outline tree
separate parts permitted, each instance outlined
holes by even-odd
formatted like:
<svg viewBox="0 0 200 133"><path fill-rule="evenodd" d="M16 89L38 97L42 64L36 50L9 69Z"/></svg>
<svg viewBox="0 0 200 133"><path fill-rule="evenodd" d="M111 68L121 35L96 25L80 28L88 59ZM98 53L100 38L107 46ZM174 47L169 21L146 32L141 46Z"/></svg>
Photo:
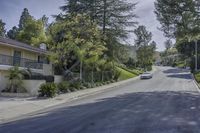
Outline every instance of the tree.
<svg viewBox="0 0 200 133"><path fill-rule="evenodd" d="M177 1L171 0L157 0L155 3L156 10L155 11L158 20L160 21L161 27L160 29L163 31L165 36L171 39L172 38L176 40L176 47L179 53L183 54L185 58L186 57L191 59L189 60L193 60L194 56L194 46L195 40L199 40L200 36L200 10L200 6L199 1L195 0L175 0Z"/></svg>
<svg viewBox="0 0 200 133"><path fill-rule="evenodd" d="M135 43L136 47L138 48L142 46L147 46L151 40L152 38L152 33L147 31L146 27L144 26L137 26L139 27L135 29L134 32L136 36Z"/></svg>
<svg viewBox="0 0 200 133"><path fill-rule="evenodd" d="M45 15L44 14L40 20L43 22L44 27L47 28L48 26L48 24L49 18Z"/></svg>
<svg viewBox="0 0 200 133"><path fill-rule="evenodd" d="M7 32L7 36L11 39L17 39L17 36L19 32L19 30L15 25L12 29Z"/></svg>
<svg viewBox="0 0 200 133"><path fill-rule="evenodd" d="M145 70L151 70L151 65L152 67L154 53L156 49L156 45L155 41L150 42L152 38L152 33L147 31L145 26L139 26L138 28L134 30L134 32L136 36L135 43L137 49L136 53L137 51L137 60L139 64L139 66Z"/></svg>
<svg viewBox="0 0 200 133"><path fill-rule="evenodd" d="M6 32L5 28L5 24L0 18L0 37L4 37Z"/></svg>
<svg viewBox="0 0 200 133"><path fill-rule="evenodd" d="M169 40L167 40L164 42L166 50L168 50L173 47L171 46L173 45L171 40L167 39Z"/></svg>
<svg viewBox="0 0 200 133"><path fill-rule="evenodd" d="M181 41L183 40L190 41L194 39L194 37L198 35L199 33L199 6L195 0L175 0L177 1L171 0L157 0L155 3L156 10L155 11L157 18L159 21L161 25L161 29L166 37L173 38L177 39L177 41Z"/></svg>
<svg viewBox="0 0 200 133"><path fill-rule="evenodd" d="M150 44L150 46L153 50L154 52L157 48L157 43L154 41L153 40Z"/></svg>
<svg viewBox="0 0 200 133"><path fill-rule="evenodd" d="M26 24L24 26L22 30L20 30L17 36L17 40L22 41L22 42L36 46L37 46L41 43L46 42L46 37L44 25L42 20L35 20L34 18L30 18L26 20Z"/></svg>
<svg viewBox="0 0 200 133"><path fill-rule="evenodd" d="M134 12L132 11L135 9L136 3L130 3L126 1L116 0L67 0L66 4L60 8L64 13L65 14L61 17L67 18L69 13L70 14L79 14L83 13L88 15L93 21L97 22L98 25L102 27L103 33L108 33L106 32L113 33L108 31L112 30L118 37L124 37L127 32L126 29L127 26L135 26L136 22L132 20L136 17L136 16Z"/></svg>
<svg viewBox="0 0 200 133"><path fill-rule="evenodd" d="M23 30L25 28L27 21L33 18L29 13L28 9L26 8L25 7L20 18L19 23L19 30Z"/></svg>
<svg viewBox="0 0 200 133"><path fill-rule="evenodd" d="M136 3L119 0L67 0L65 5L60 7L63 13L58 15L56 19L62 19L60 20L67 19L72 13L72 15L81 14L85 14L89 16L94 23L95 21L102 31L103 36L104 34L104 39L107 45L107 49L109 49L106 54L109 58L119 60L114 57L114 53L117 53L118 44L121 44L122 40L126 39L130 31L126 29L128 28L126 27L132 27L136 25L137 23L133 20L136 16L134 12L135 7Z"/></svg>
<svg viewBox="0 0 200 133"><path fill-rule="evenodd" d="M82 15L78 14L77 16L70 16L68 20L63 21L59 21L51 25L48 30L49 40L50 46L53 53L51 58L54 62L55 63L61 65L64 71L68 70L71 65L72 67L73 62L80 61L81 65L80 66L80 71L81 73L83 64L86 66L84 67L90 69L93 71L97 68L96 66L97 62L101 57L106 49L105 46L101 33L101 32L96 24L97 23L92 22L90 18L86 15Z"/></svg>

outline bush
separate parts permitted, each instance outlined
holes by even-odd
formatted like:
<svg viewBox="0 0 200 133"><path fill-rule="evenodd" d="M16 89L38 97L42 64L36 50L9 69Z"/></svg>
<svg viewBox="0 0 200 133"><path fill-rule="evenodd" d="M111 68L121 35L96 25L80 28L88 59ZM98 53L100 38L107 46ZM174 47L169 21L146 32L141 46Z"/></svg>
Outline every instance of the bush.
<svg viewBox="0 0 200 133"><path fill-rule="evenodd" d="M57 85L58 91L60 91L62 93L66 93L70 92L69 86L71 85L69 83L65 81L66 82L62 82L58 84Z"/></svg>
<svg viewBox="0 0 200 133"><path fill-rule="evenodd" d="M70 85L70 88L74 88L79 90L81 87L81 82L79 81L74 81L76 82L72 82Z"/></svg>
<svg viewBox="0 0 200 133"><path fill-rule="evenodd" d="M52 83L44 83L46 84L42 84L40 87L39 92L38 90L39 94L39 97L48 97L52 98L56 96L57 90L56 84Z"/></svg>
<svg viewBox="0 0 200 133"><path fill-rule="evenodd" d="M194 75L195 78L198 83L200 83L200 72L195 72Z"/></svg>

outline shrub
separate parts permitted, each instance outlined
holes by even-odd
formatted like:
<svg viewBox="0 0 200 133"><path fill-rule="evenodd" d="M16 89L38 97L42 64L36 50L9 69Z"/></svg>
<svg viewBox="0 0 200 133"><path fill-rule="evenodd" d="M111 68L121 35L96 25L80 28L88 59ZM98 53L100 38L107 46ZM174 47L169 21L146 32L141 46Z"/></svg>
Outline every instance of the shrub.
<svg viewBox="0 0 200 133"><path fill-rule="evenodd" d="M8 88L3 91L7 92L18 93L24 93L28 91L23 87L23 80L22 82L23 78L23 71L20 70L19 67L16 66L14 67L10 69L9 68L9 73L7 77L9 79L9 83L7 87Z"/></svg>
<svg viewBox="0 0 200 133"><path fill-rule="evenodd" d="M39 94L39 97L48 97L52 98L56 96L57 90L56 84L54 83L44 83L46 84L42 84L40 87L39 92L38 90Z"/></svg>
<svg viewBox="0 0 200 133"><path fill-rule="evenodd" d="M80 89L81 87L81 82L80 81L77 81L73 82L70 84L70 88Z"/></svg>
<svg viewBox="0 0 200 133"><path fill-rule="evenodd" d="M58 84L57 85L58 91L62 92L60 93L65 93L70 92L70 89L69 88L70 84L69 83L65 81L66 82L62 82Z"/></svg>
<svg viewBox="0 0 200 133"><path fill-rule="evenodd" d="M195 72L194 75L195 78L198 83L200 83L200 72Z"/></svg>

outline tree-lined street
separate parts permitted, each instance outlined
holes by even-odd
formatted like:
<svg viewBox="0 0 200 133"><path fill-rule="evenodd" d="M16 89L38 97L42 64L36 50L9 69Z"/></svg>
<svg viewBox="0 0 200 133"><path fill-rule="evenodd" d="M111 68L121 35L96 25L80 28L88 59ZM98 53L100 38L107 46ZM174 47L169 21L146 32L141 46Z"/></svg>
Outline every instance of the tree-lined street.
<svg viewBox="0 0 200 133"><path fill-rule="evenodd" d="M118 133L171 133L198 133L200 129L200 113L199 115L200 107L200 100L199 93L195 85L190 73L186 70L168 67L158 67L152 79L148 80L137 80L127 85L119 87L109 91L99 94L80 99L70 103L61 105L32 114L24 116L23 119L0 125L0 132L5 133L14 133L18 132L23 133L42 133L46 132L51 133L100 133L104 132L105 133L109 132Z"/></svg>

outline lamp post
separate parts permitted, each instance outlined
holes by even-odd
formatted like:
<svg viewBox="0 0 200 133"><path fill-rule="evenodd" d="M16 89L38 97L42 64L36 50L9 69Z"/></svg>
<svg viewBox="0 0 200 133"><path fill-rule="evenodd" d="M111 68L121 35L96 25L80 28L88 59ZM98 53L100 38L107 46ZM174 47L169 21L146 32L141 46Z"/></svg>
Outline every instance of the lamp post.
<svg viewBox="0 0 200 133"><path fill-rule="evenodd" d="M198 42L199 41L195 40L195 71L199 70L198 69L198 44L197 46Z"/></svg>

